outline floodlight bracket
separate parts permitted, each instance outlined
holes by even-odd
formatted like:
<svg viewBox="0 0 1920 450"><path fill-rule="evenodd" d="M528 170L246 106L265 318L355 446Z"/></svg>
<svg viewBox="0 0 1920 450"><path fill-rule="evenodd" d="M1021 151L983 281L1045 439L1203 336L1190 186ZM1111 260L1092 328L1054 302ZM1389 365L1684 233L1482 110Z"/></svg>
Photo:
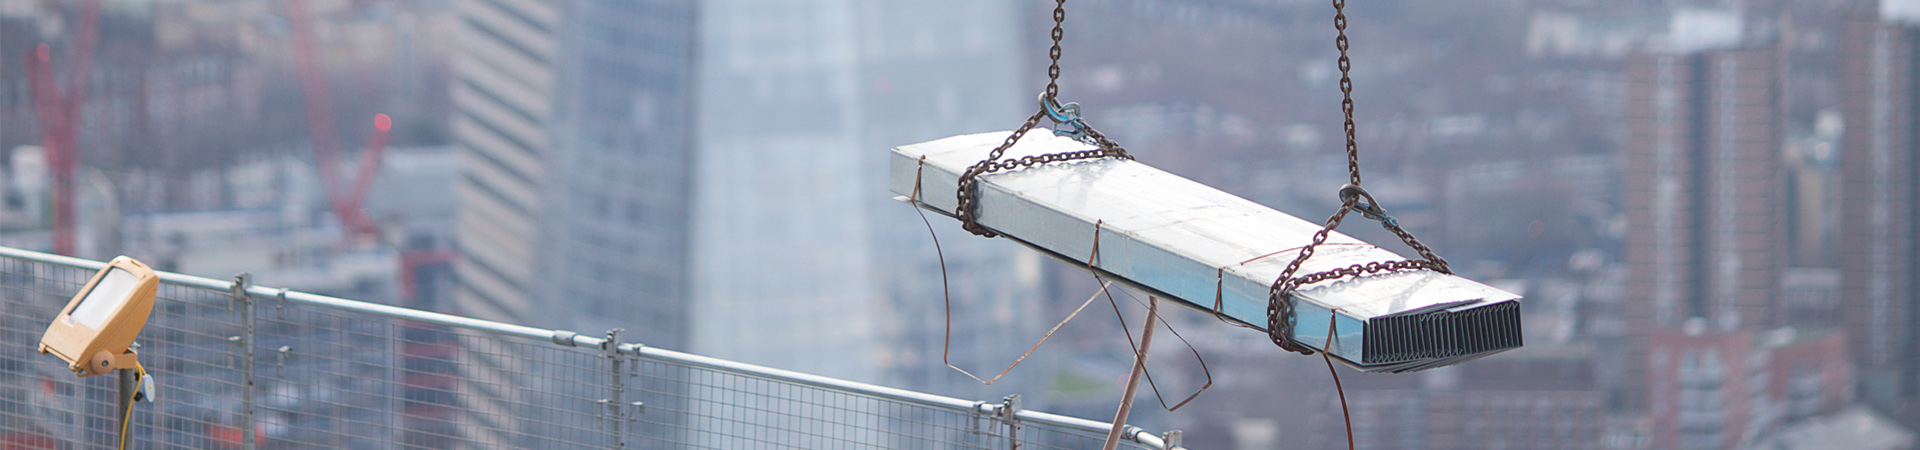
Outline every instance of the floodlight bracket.
<svg viewBox="0 0 1920 450"><path fill-rule="evenodd" d="M116 355L106 351L99 351L92 357L90 367L97 368L95 374L102 374L114 370L134 370L138 365L137 352L131 349L126 349L125 351Z"/></svg>

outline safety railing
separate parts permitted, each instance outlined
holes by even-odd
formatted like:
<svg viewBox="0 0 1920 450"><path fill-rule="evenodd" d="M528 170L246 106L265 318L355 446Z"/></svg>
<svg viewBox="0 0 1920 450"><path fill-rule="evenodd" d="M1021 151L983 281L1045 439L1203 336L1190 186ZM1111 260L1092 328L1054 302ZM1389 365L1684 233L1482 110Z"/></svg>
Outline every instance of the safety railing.
<svg viewBox="0 0 1920 450"><path fill-rule="evenodd" d="M1018 396L992 401L969 401L722 360L619 341L618 330L597 336L515 325L253 285L245 274L226 281L163 272L153 313L139 340L141 359L159 383L155 403L137 405L131 434L137 448L727 448L861 448L1072 449L1100 447L1111 424L1021 409ZM52 357L35 354L35 344L51 319L104 263L0 247L0 358L0 448L91 448L114 443L119 422L113 377L76 378ZM1157 435L1128 425L1124 448L1179 449L1179 432Z"/></svg>

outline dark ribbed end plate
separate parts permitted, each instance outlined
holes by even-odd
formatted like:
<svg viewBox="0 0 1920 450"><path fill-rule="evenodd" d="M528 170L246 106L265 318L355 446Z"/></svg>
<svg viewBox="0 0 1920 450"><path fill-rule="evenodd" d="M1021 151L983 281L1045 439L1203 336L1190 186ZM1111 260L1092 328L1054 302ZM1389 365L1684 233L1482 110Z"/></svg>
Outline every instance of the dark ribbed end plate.
<svg viewBox="0 0 1920 450"><path fill-rule="evenodd" d="M1418 361L1463 358L1520 347L1522 343L1519 302L1508 300L1461 309L1448 308L1411 314L1377 317L1368 320L1363 335L1363 364L1368 366Z"/></svg>

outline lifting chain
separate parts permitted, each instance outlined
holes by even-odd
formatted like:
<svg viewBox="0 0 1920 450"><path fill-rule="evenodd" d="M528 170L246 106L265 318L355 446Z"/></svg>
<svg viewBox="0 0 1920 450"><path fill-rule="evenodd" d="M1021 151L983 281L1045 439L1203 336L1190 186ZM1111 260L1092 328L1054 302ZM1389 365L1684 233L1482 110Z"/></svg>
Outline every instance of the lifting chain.
<svg viewBox="0 0 1920 450"><path fill-rule="evenodd" d="M1268 329L1270 339L1282 349L1308 355L1315 353L1312 349L1292 339L1296 318L1292 292L1302 286L1318 282L1379 273L1426 269L1448 274L1452 273L1446 261L1404 229L1362 188L1352 94L1353 86L1350 74L1349 42L1346 33L1347 19L1344 13L1345 0L1331 0L1335 10L1334 25L1337 31L1336 44L1339 54L1337 64L1340 74L1339 87L1343 95L1341 106L1344 116L1344 129L1350 182L1340 189L1341 206L1314 235L1310 243L1302 248L1270 288ZM1349 212L1360 212L1364 217L1381 222L1383 227L1393 233L1421 256L1421 260L1372 262L1303 275L1295 276L1305 261L1315 254L1316 248L1324 243Z"/></svg>
<svg viewBox="0 0 1920 450"><path fill-rule="evenodd" d="M1054 26L1051 31L1052 44L1049 51L1048 85L1039 97L1040 109L1032 115L1001 144L990 152L987 158L968 168L958 179L956 216L962 223L962 228L976 235L995 238L998 233L978 224L978 177L991 173L1058 162L1113 157L1129 160L1134 159L1124 148L1085 123L1079 115L1077 103L1060 104L1057 99L1060 70L1061 42L1064 35L1065 0L1056 0L1056 7L1053 11ZM1036 126L1043 117L1055 122L1054 133L1094 145L1098 149L1028 156L1000 161L1006 151Z"/></svg>

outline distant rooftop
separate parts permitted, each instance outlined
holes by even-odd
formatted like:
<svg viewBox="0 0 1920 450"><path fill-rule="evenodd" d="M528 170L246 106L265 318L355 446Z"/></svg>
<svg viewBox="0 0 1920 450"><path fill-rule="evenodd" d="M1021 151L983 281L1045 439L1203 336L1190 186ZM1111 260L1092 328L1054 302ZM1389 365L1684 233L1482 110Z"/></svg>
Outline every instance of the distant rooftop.
<svg viewBox="0 0 1920 450"><path fill-rule="evenodd" d="M1768 450L1811 450L1822 449L1879 450L1898 450L1912 448L1915 442L1914 433L1881 416L1865 406L1856 406L1831 415L1811 418L1785 428L1773 438L1753 448Z"/></svg>

